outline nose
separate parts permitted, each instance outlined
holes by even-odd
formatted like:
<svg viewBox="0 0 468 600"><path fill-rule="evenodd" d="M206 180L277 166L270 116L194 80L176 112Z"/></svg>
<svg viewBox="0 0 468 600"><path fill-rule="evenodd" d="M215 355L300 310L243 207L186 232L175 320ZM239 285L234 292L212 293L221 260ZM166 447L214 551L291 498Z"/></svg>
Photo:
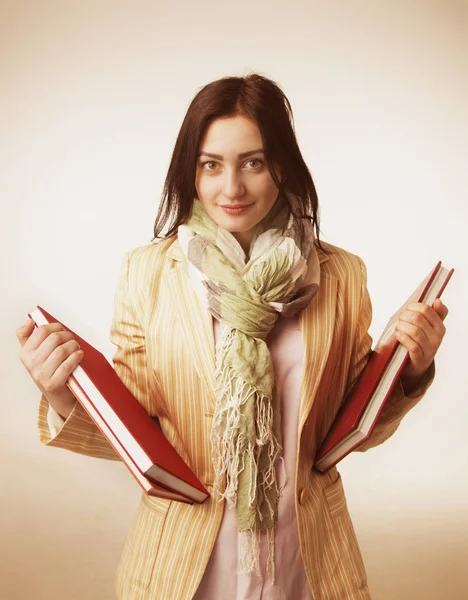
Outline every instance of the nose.
<svg viewBox="0 0 468 600"><path fill-rule="evenodd" d="M226 168L223 178L222 192L225 197L230 199L234 199L244 195L245 191L245 186L242 180L241 174L239 174L235 168Z"/></svg>

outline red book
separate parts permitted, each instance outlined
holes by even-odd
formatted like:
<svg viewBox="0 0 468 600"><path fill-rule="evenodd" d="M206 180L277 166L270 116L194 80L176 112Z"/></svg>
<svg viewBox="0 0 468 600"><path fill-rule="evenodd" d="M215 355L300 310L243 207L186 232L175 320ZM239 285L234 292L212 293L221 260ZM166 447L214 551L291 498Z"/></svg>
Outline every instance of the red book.
<svg viewBox="0 0 468 600"><path fill-rule="evenodd" d="M38 305L36 310L29 314L38 326L49 323L58 322L68 331L72 333L84 353L81 362L70 375L67 385L123 461L142 488L147 494L191 503L195 501L201 503L208 497L209 493L168 441L157 424L127 389L103 354Z"/></svg>
<svg viewBox="0 0 468 600"><path fill-rule="evenodd" d="M409 352L398 341L395 334L395 327L399 316L410 302L423 302L431 306L441 295L454 271L443 267L440 260L408 299L390 319L371 353L367 364L350 392L342 404L334 420L330 429L322 443L315 458L314 468L324 473L370 437L378 419L399 378L401 373L409 358Z"/></svg>

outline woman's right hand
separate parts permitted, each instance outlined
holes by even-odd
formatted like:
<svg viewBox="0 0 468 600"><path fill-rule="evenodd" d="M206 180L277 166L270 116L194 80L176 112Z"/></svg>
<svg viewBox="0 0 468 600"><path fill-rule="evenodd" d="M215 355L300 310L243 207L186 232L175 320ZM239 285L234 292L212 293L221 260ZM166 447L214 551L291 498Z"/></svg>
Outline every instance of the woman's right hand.
<svg viewBox="0 0 468 600"><path fill-rule="evenodd" d="M37 386L47 399L49 403L62 417L67 418L76 403L76 398L66 385L66 381L71 373L81 361L83 354L72 333L65 330L61 324L57 323L45 324L36 328L33 320L28 318L28 321L16 330L16 336L21 346L20 357L23 364Z"/></svg>

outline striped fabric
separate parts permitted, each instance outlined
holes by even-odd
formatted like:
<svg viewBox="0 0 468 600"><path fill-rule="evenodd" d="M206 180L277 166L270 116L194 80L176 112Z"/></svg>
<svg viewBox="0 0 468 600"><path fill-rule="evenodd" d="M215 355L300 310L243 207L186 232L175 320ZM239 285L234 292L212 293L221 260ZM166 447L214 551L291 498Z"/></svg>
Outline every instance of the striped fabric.
<svg viewBox="0 0 468 600"><path fill-rule="evenodd" d="M359 257L330 244L322 242L333 254L326 255L317 247L321 269L320 290L302 314L299 321L304 343L306 369L301 383L296 488L296 504L299 538L305 570L314 600L366 600L370 598L364 565L348 510L340 474L335 467L323 474L312 469L314 456L344 396L366 364L372 341L368 333L372 315L371 303L367 289L365 265ZM214 388L215 353L213 321L184 275L177 236L156 243L136 248L125 255L115 300L111 339L117 347L114 358L116 372L129 390L151 415L157 415L165 435L211 493L214 475L210 451L210 432L215 403ZM196 591L209 559L222 517L223 505L209 498L202 504L190 505L147 497L143 494L124 547L116 578L117 597L123 600L190 600ZM78 403L55 436L47 423L48 402L41 396L38 418L39 437L42 443L101 458L118 459L114 452ZM422 397L435 376L434 361L420 387L408 397L399 382L372 435L358 450L364 451L383 442L394 433L403 417Z"/></svg>

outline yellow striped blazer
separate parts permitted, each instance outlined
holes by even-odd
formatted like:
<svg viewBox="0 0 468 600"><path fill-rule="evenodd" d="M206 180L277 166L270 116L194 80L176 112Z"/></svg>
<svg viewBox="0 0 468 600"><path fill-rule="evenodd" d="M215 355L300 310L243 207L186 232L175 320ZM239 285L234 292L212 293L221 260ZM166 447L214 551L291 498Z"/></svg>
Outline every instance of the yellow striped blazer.
<svg viewBox="0 0 468 600"><path fill-rule="evenodd" d="M336 467L323 474L313 469L314 457L345 395L366 364L372 343L368 330L371 322L372 308L367 288L366 269L361 258L336 246L323 242L330 254L325 253L317 246L321 272L319 291L299 317L304 347L304 373L301 385L295 493L300 548L309 585L315 600L370 599L365 568L346 502L341 477ZM210 432L215 403L215 344L212 317L185 276L177 235L161 241L133 249L125 254L115 296L114 313L110 333L112 343L117 346L113 361L116 372L129 390L152 416L157 416L167 438L211 493L214 477L210 441ZM211 496L202 504L190 505L147 496L143 493L124 546L115 581L117 597L126 600L190 600L196 591L207 565L223 514L223 504ZM39 403L38 428L41 443L105 459L119 459L79 403L56 432L47 425L48 403L42 395ZM383 442L394 433L403 417L422 397L434 378L434 361L420 387L407 396L400 381L385 407L371 436L358 450L364 451Z"/></svg>

